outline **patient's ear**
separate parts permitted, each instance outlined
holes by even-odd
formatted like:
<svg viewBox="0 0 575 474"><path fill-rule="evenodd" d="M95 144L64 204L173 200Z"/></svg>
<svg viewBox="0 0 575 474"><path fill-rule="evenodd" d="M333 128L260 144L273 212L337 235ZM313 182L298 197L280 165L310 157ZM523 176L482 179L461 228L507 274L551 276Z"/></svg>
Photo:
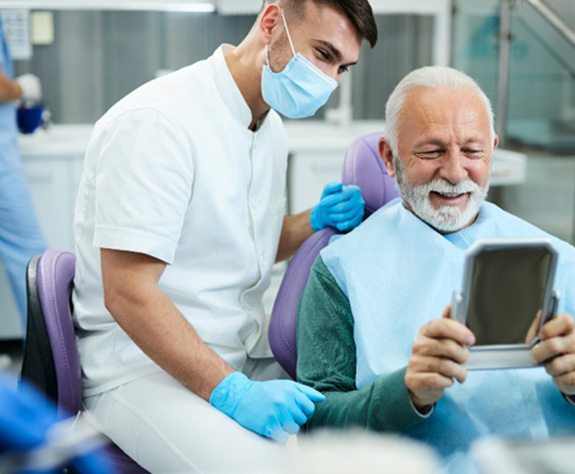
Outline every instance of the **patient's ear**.
<svg viewBox="0 0 575 474"><path fill-rule="evenodd" d="M379 155L382 160L387 171L389 176L394 177L395 175L395 170L394 166L393 153L391 147L387 141L383 136L379 141L378 146Z"/></svg>
<svg viewBox="0 0 575 474"><path fill-rule="evenodd" d="M495 134L493 145L493 151L494 151L498 148L499 142L499 137L496 135Z"/></svg>

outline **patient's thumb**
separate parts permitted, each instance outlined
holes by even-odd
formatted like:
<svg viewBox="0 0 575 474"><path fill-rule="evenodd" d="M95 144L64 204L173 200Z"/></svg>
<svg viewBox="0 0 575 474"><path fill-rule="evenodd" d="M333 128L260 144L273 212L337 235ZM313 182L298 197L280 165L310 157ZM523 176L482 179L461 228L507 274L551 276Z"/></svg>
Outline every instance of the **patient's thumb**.
<svg viewBox="0 0 575 474"><path fill-rule="evenodd" d="M526 336L525 343L528 343L536 337L537 335L540 324L541 316L541 310L539 310L536 315L528 331Z"/></svg>

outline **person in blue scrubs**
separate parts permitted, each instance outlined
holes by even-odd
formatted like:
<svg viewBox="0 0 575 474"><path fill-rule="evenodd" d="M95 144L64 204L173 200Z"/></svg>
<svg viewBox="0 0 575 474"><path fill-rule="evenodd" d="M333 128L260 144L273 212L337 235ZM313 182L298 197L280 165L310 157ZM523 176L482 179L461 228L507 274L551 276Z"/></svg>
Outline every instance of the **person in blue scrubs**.
<svg viewBox="0 0 575 474"><path fill-rule="evenodd" d="M0 265L5 268L18 306L23 326L26 318L26 300L25 271L28 260L34 255L42 252L46 247L45 241L35 215L27 184L24 177L20 160L17 138L18 132L16 120L17 101L28 96L27 83L12 79L13 71L0 17Z"/></svg>

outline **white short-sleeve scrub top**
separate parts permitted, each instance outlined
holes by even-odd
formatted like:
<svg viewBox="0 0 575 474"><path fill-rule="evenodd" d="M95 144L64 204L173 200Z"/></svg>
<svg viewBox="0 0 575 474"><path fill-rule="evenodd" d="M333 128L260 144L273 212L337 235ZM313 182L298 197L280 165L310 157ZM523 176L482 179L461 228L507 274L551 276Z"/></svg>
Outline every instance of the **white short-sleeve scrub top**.
<svg viewBox="0 0 575 474"><path fill-rule="evenodd" d="M89 144L75 210L76 271L73 301L84 380L84 395L93 395L161 369L142 352L113 319L104 305L99 251L104 248L144 253L169 263L158 284L207 344L236 369L241 370L248 356L256 358L270 356L267 334L268 321L262 305L262 296L269 283L284 217L287 156L287 138L280 117L273 111L269 112L256 132L250 131L251 113L226 64L221 46L210 58L143 85L111 108L97 123Z"/></svg>

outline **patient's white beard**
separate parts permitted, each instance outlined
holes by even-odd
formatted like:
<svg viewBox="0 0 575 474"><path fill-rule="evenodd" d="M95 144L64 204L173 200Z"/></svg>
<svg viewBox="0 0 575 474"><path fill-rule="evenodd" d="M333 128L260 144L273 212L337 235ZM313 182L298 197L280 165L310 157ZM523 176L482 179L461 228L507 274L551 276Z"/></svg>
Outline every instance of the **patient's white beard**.
<svg viewBox="0 0 575 474"><path fill-rule="evenodd" d="M462 229L472 221L478 213L481 205L487 194L489 186L481 187L469 179L454 185L441 178L435 179L423 185L411 187L404 181L401 169L397 167L397 181L399 189L403 197L411 207L415 215L436 229L445 232L452 232ZM460 210L457 206L446 205L439 208L434 208L429 196L432 191L445 194L450 193L457 194L470 192L470 197L464 210Z"/></svg>

